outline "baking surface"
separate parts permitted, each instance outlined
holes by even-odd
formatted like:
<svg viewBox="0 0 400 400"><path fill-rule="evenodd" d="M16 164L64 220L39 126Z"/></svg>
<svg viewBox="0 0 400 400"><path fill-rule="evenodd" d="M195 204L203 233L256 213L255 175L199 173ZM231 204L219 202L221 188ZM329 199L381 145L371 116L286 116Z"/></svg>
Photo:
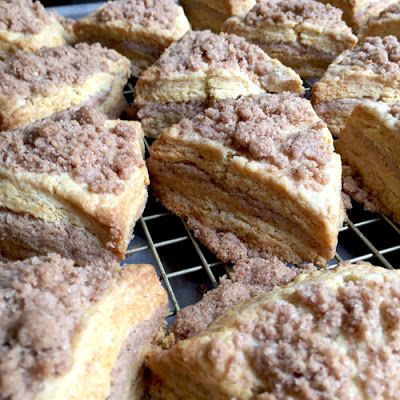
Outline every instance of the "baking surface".
<svg viewBox="0 0 400 400"><path fill-rule="evenodd" d="M135 229L135 236L129 246L126 259L123 263L149 263L154 265L170 297L170 320L179 309L201 299L203 293L217 284L219 277L225 274L229 267L219 261L206 249L195 240L183 221L163 208L155 199L150 189L149 200L143 215L137 223ZM353 203L353 209L348 212L349 220L340 231L339 242L335 258L328 263L333 267L340 261L348 260L355 261L365 260L374 264L388 268L400 267L400 227L385 217L363 211L360 205ZM85 5L60 6L54 9L62 15L72 18L79 18L96 9L101 3L92 3ZM133 91L133 86L130 82L125 90L128 101L132 101ZM147 155L150 143L146 141Z"/></svg>

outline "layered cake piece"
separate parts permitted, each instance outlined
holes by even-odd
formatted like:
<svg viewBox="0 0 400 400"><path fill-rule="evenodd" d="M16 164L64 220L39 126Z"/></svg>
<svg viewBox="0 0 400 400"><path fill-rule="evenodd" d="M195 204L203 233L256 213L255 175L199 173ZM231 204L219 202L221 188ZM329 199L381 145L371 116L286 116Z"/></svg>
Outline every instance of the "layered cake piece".
<svg viewBox="0 0 400 400"><path fill-rule="evenodd" d="M213 251L221 260L235 262L239 260L271 253L285 261L297 263L308 261L324 265L335 253L338 231L343 222L344 212L341 197L341 158L334 152L332 138L326 126L318 117L307 100L293 94L266 94L221 102L191 120L185 119L164 132L153 145L148 165L155 194L168 209L185 218L197 237Z"/></svg>
<svg viewBox="0 0 400 400"><path fill-rule="evenodd" d="M62 115L57 118L45 120L33 128L26 128L13 131L0 132L0 250L7 258L20 259L50 252L57 252L83 265L99 260L123 259L135 223L143 211L147 197L148 174L143 158L143 132L138 122L114 121L108 120L98 111L83 108L75 113Z"/></svg>
<svg viewBox="0 0 400 400"><path fill-rule="evenodd" d="M93 45L79 44L74 47L68 46L53 48L43 48L33 53L25 52L19 52L14 56L0 63L0 131L14 129L72 107L89 103L114 117L121 112L125 102L122 92L129 76L130 66L129 60L112 50L105 49L98 44Z"/></svg>
<svg viewBox="0 0 400 400"><path fill-rule="evenodd" d="M400 101L400 42L394 35L385 37L370 37L353 49L343 52L330 66L320 81L314 85L312 101L315 109L318 114L327 124L332 134L337 137L343 129L355 105L362 103L368 100L379 101L390 103Z"/></svg>
<svg viewBox="0 0 400 400"><path fill-rule="evenodd" d="M203 331L190 339L180 341L167 350L158 349L150 353L149 365L154 375L152 393L154 399L173 400L183 399L206 400L211 392L214 399L263 400L360 399L396 399L400 385L398 373L400 362L398 355L400 332L399 314L400 284L400 271L375 267L367 263L355 265L345 263L333 270L301 274L296 280L285 287L278 287L230 309Z"/></svg>
<svg viewBox="0 0 400 400"><path fill-rule="evenodd" d="M25 0L0 0L0 61L12 56L18 51L34 51L44 47L54 47L66 45L70 41L70 36L58 19L55 15L47 12L39 1Z"/></svg>
<svg viewBox="0 0 400 400"><path fill-rule="evenodd" d="M360 33L361 38L365 38L371 36L380 36L382 37L390 35L397 36L395 37L400 38L400 3L396 3L391 5L385 9L378 15L369 19L367 24L363 28Z"/></svg>
<svg viewBox="0 0 400 400"><path fill-rule="evenodd" d="M257 0L181 0L180 2L184 8L186 14L193 28L197 30L204 30L209 29L217 33L220 32L223 22L230 17L247 13L255 4Z"/></svg>
<svg viewBox="0 0 400 400"><path fill-rule="evenodd" d="M363 203L368 210L382 213L391 216L396 222L400 224L400 104L390 105L372 102L356 106L348 120L346 126L339 139L335 144L337 151L341 154L343 161L351 167L352 176L347 176L344 182L344 190L357 201Z"/></svg>
<svg viewBox="0 0 400 400"><path fill-rule="evenodd" d="M131 63L133 76L138 77L143 71L157 60L165 48L175 41L179 39L191 28L182 7L178 6L174 0L118 0L107 3L90 15L78 21L74 27L75 33L80 41L91 42L99 42L105 46L116 50L130 59Z"/></svg>
<svg viewBox="0 0 400 400"><path fill-rule="evenodd" d="M270 56L278 59L284 64L292 68L303 78L321 77L328 66L340 53L354 46L357 42L357 37L353 35L351 30L342 19L342 11L329 5L325 5L313 0L261 0L247 14L230 18L225 22L222 29L226 32L233 33L245 37L248 41L258 45Z"/></svg>
<svg viewBox="0 0 400 400"><path fill-rule="evenodd" d="M149 265L127 265L122 268L117 265L76 267L73 262L55 254L16 262L0 263L0 394L1 399L20 400L67 399L126 400L140 400L143 393L143 361L159 333L167 312L167 296L160 284L153 267Z"/></svg>
<svg viewBox="0 0 400 400"><path fill-rule="evenodd" d="M338 8L342 9L344 14L344 18L349 25L356 31L357 31L365 25L371 17L373 17L377 15L389 5L398 2L398 0L318 0L324 3L328 3Z"/></svg>
<svg viewBox="0 0 400 400"><path fill-rule="evenodd" d="M277 92L292 91L298 93L303 93L302 81L298 75L291 69L282 65L278 60L272 59L258 46L250 44L238 36L222 33L218 35L214 34L209 31L191 32L185 35L180 41L169 47L157 62L143 73L138 81L136 86L135 109L138 117L142 122L145 134L152 137L158 136L162 130L178 122L184 117L193 117L215 101L266 92Z"/></svg>

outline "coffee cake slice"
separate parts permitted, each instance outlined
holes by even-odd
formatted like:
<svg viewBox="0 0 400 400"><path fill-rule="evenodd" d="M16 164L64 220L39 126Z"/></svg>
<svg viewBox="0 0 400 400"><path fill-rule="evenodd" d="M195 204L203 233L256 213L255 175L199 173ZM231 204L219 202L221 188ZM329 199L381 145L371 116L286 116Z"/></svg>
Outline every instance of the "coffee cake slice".
<svg viewBox="0 0 400 400"><path fill-rule="evenodd" d="M284 287L277 287L227 311L204 331L189 339L180 341L166 350L156 349L150 353L148 364L153 374L151 393L153 399L172 400L208 400L212 392L212 400L275 400L350 399L355 400L378 399L396 400L400 389L398 349L400 345L400 321L399 317L400 297L400 272L372 266L368 263L354 264L345 263L335 269L299 275L294 282Z"/></svg>
<svg viewBox="0 0 400 400"><path fill-rule="evenodd" d="M385 37L370 37L353 49L345 51L332 63L320 81L314 85L313 90L312 102L317 113L327 124L333 135L338 137L343 129L355 105L362 103L368 100L379 101L390 103L400 101L400 42L394 35Z"/></svg>
<svg viewBox="0 0 400 400"><path fill-rule="evenodd" d="M101 400L142 400L143 388L143 361L151 346L154 339L158 336L167 312L167 296L158 279L153 267L149 265L127 265L122 268L117 265L76 267L72 261L56 255L50 255L23 261L0 263L0 398L12 400L80 400L84 399Z"/></svg>
<svg viewBox="0 0 400 400"><path fill-rule="evenodd" d="M400 223L400 104L391 105L370 102L356 106L349 119L339 139L335 144L336 149L341 155L344 162L350 166L354 175L344 180L344 190L355 200L362 203L368 210L382 213L392 217L396 222Z"/></svg>
<svg viewBox="0 0 400 400"><path fill-rule="evenodd" d="M343 221L344 213L341 197L341 159L333 150L332 138L324 123L317 117L308 100L292 94L269 95L265 94L221 102L191 120L185 119L164 132L153 145L148 165L154 191L159 200L170 210L185 218L198 237L224 261L236 261L256 254L271 253L286 261L297 263L308 261L324 265L326 261L334 256L339 228Z"/></svg>
<svg viewBox="0 0 400 400"><path fill-rule="evenodd" d="M282 65L278 60L271 59L262 49L237 36L224 33L217 35L207 31L200 32L189 32L179 41L168 48L158 61L141 75L136 85L135 108L138 117L141 121L146 135L154 137L158 136L164 128L178 122L184 117L192 117L203 110L213 101L266 92L277 92L292 91L298 93L303 93L302 81L298 75L291 69Z"/></svg>
<svg viewBox="0 0 400 400"><path fill-rule="evenodd" d="M223 22L230 17L247 13L255 4L257 0L181 0L180 3L181 3L188 18L193 28L197 30L205 30L209 29L217 33L220 32Z"/></svg>
<svg viewBox="0 0 400 400"><path fill-rule="evenodd" d="M56 15L47 12L39 1L25 0L0 0L0 60L4 60L12 56L19 51L34 51L44 47L53 47L62 46L68 44L70 40L70 36L68 32L59 21Z"/></svg>
<svg viewBox="0 0 400 400"><path fill-rule="evenodd" d="M116 121L108 120L99 112L84 108L71 115L67 113L52 120L44 120L37 127L4 132L0 132L0 250L7 258L20 259L35 255L56 252L83 264L116 258L123 259L136 221L143 211L147 197L148 174L143 157L143 132L139 122Z"/></svg>
<svg viewBox="0 0 400 400"><path fill-rule="evenodd" d="M0 131L14 129L75 106L81 106L85 103L90 103L115 118L126 104L123 95L123 89L128 79L130 68L129 60L112 50L105 49L99 45L78 44L74 47L68 46L53 48L43 48L33 53L25 52L19 52L14 56L0 63Z"/></svg>
<svg viewBox="0 0 400 400"><path fill-rule="evenodd" d="M315 0L261 0L246 15L229 18L223 25L223 31L245 37L250 42L258 45L270 56L279 60L285 65L291 67L303 78L312 78L321 77L328 66L337 56L345 50L352 48L357 42L357 38L342 19L342 11L329 5L325 5Z"/></svg>
<svg viewBox="0 0 400 400"><path fill-rule="evenodd" d="M131 60L132 76L137 77L160 57L161 53L171 44L183 36L191 28L182 7L178 6L174 0L118 0L107 3L90 15L76 22L73 28L78 40L86 42L99 42L105 46L113 48Z"/></svg>
<svg viewBox="0 0 400 400"><path fill-rule="evenodd" d="M348 25L350 26L357 32L367 23L370 18L377 15L389 5L398 2L398 0L317 0L326 4L328 3L338 8L342 9L344 14L344 18Z"/></svg>

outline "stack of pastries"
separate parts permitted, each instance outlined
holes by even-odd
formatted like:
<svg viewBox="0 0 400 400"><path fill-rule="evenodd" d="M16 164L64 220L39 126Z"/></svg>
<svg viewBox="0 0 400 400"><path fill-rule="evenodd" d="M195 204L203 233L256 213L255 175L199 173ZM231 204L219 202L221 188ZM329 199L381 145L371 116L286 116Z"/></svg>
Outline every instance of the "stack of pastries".
<svg viewBox="0 0 400 400"><path fill-rule="evenodd" d="M170 400L317 400L395 400L400 392L399 363L400 311L400 274L365 263L343 263L330 271L326 267L336 251L339 232L346 218L343 191L368 210L383 213L400 224L400 27L400 1L356 0L217 0L117 0L105 4L76 22L46 10L37 0L0 0L0 400L133 400L147 398ZM147 203L149 184L159 202L185 220L195 236L231 269L201 301L179 311L173 324L167 330L168 298L153 266L140 264L119 265L124 261L133 230ZM123 90L131 76L136 89L133 104L127 104ZM306 98L303 79L311 80L321 78L312 88L311 101ZM145 162L144 137L152 138L149 159Z"/></svg>

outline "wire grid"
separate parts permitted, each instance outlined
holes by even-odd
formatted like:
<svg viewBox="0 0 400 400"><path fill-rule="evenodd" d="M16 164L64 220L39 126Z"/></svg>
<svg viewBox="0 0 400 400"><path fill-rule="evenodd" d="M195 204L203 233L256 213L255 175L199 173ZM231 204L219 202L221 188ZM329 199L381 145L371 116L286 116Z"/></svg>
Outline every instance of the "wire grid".
<svg viewBox="0 0 400 400"><path fill-rule="evenodd" d="M124 263L149 263L156 265L160 278L169 294L170 302L170 314L168 320L171 321L176 313L183 307L197 302L207 290L217 286L219 277L225 274L228 266L217 260L209 251L196 241L185 222L165 209L157 203L150 189L148 204L144 213L135 228L135 237L128 248L127 257ZM329 263L329 268L333 268L339 263L345 261L368 261L374 264L390 269L400 267L400 227L386 217L366 212L358 205L353 203L353 209L348 212L348 218L344 226L340 229L338 245L335 257ZM134 86L129 82L126 94L128 98L134 96ZM148 142L145 138L146 155L150 155L150 147Z"/></svg>

